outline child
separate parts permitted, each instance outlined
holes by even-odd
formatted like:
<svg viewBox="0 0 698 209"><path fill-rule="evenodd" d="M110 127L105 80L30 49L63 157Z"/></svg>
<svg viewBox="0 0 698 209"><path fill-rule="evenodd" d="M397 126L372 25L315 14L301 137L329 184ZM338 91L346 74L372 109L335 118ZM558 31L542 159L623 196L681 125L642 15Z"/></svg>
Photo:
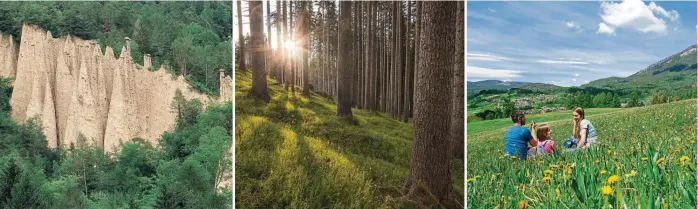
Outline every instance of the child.
<svg viewBox="0 0 698 209"><path fill-rule="evenodd" d="M554 142L552 139L552 130L547 124L543 124L535 128L535 135L537 139L537 145L528 148L527 153L528 156L538 155L545 154L552 154L554 151Z"/></svg>
<svg viewBox="0 0 698 209"><path fill-rule="evenodd" d="M538 143L537 150L539 154L552 154L555 150L554 151L554 146L555 142L552 139L552 130L547 124L543 124L536 128L536 135L539 141Z"/></svg>

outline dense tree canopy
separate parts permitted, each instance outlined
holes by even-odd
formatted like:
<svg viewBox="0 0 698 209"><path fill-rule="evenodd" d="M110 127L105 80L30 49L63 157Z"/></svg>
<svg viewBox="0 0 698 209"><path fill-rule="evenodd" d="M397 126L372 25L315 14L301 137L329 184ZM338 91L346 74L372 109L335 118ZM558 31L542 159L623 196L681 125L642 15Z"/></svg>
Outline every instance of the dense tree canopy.
<svg viewBox="0 0 698 209"><path fill-rule="evenodd" d="M188 81L200 90L216 96L219 84L217 71L223 68L228 73L232 72L232 27L231 2L0 2L0 32L12 34L18 41L21 33L22 23L36 24L49 31L56 37L70 35L85 39L93 39L98 41L104 51L107 45L113 48L117 58L124 44L123 37L131 37L131 55L136 63L143 64L143 54L151 54L154 68L162 65L177 75L184 74Z"/></svg>

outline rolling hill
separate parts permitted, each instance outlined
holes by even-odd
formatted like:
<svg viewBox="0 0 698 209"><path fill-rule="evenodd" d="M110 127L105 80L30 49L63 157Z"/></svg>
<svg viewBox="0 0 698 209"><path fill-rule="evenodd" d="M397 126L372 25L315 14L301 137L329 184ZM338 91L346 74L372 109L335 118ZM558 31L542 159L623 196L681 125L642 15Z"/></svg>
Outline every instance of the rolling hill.
<svg viewBox="0 0 698 209"><path fill-rule="evenodd" d="M666 58L634 74L624 78L616 77L612 77L596 80L580 87L589 87L604 88L616 90L630 90L634 89L642 92L657 91L669 91L684 90L695 86L696 82L696 45L692 45L684 50Z"/></svg>

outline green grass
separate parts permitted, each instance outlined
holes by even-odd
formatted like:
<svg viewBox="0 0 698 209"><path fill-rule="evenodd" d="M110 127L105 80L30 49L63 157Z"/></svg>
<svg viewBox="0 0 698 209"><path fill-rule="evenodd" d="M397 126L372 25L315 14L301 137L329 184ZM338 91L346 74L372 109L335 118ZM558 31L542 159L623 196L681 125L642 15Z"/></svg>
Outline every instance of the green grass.
<svg viewBox="0 0 698 209"><path fill-rule="evenodd" d="M492 131L498 129L504 129L509 127L513 124L510 118L503 118L501 119L489 120L469 122L467 125L467 130L469 135L484 132ZM534 120L537 124L544 123L551 121L564 120L572 120L572 114L570 109L566 111L559 111L547 113L539 114L526 115L527 123L528 124L532 123L530 122ZM590 116L594 115L614 112L619 111L624 109L621 108L590 108L585 110L585 115Z"/></svg>
<svg viewBox="0 0 698 209"><path fill-rule="evenodd" d="M434 206L418 205L399 199L401 195L397 189L408 178L411 140L413 131L411 123L405 123L391 119L385 114L353 109L354 119L349 119L336 116L336 104L331 100L314 93L308 98L300 95L299 89L294 95L286 91L272 80L268 80L271 102L267 104L247 96L251 83L251 74L236 72L235 84L236 108L235 134L236 152L236 206L242 208L402 208L406 207L429 208ZM453 160L452 165L452 177L454 189L462 198L464 190L464 169L462 160Z"/></svg>
<svg viewBox="0 0 698 209"><path fill-rule="evenodd" d="M636 108L630 108L608 113L588 116L599 134L598 140L601 144L591 149L573 153L558 152L549 156L538 156L525 161L517 160L506 160L503 153L505 128L473 133L468 133L467 143L468 195L468 208L515 208L524 201L532 208L607 208L610 203L615 208L696 208L696 202L696 108L696 99ZM567 118L560 120L540 120L551 125L558 150L562 150L560 143L572 133L572 121ZM612 193L604 195L601 190L605 186L611 187ZM615 175L619 177L619 182L608 182L608 178ZM541 118L556 118L545 113ZM682 163L680 159L685 156L689 161ZM549 177L550 181L543 181L543 177Z"/></svg>

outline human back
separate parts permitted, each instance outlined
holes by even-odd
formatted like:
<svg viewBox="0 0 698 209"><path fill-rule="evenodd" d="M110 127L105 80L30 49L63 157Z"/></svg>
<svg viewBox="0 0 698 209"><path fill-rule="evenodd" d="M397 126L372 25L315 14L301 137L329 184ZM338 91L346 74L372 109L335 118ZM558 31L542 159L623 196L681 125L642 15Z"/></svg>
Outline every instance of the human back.
<svg viewBox="0 0 698 209"><path fill-rule="evenodd" d="M534 137L528 129L524 127L526 123L525 115L520 112L516 111L511 114L512 123L513 122L513 126L508 129L505 134L505 152L510 156L517 156L518 158L525 159L527 158L528 144L530 143L534 148L537 144L537 140L534 140Z"/></svg>

